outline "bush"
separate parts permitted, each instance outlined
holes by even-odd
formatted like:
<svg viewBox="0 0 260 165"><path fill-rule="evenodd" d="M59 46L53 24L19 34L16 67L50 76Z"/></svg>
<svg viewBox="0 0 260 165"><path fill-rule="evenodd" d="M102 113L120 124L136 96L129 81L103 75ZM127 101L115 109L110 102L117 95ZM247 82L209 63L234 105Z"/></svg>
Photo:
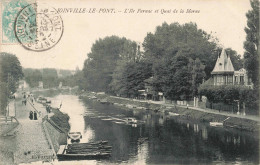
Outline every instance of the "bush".
<svg viewBox="0 0 260 165"><path fill-rule="evenodd" d="M255 90L245 86L235 85L228 85L216 86L204 84L202 84L199 88L199 93L201 96L203 95L207 97L208 101L215 103L223 102L224 103L232 103L236 101L237 100L239 100L240 103L245 103L247 107L254 108L258 108L258 101L259 95L258 91Z"/></svg>

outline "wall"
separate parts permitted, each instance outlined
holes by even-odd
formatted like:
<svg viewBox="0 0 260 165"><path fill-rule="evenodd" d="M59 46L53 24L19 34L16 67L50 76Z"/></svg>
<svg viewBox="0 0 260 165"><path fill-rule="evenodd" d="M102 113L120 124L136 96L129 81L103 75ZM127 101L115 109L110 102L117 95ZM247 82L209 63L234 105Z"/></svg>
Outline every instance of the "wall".
<svg viewBox="0 0 260 165"><path fill-rule="evenodd" d="M62 145L66 144L67 142L67 134L63 132L62 132L53 126L54 125L47 120L45 120L44 123L50 136L51 140L52 141L55 152L57 152L59 150L59 146Z"/></svg>

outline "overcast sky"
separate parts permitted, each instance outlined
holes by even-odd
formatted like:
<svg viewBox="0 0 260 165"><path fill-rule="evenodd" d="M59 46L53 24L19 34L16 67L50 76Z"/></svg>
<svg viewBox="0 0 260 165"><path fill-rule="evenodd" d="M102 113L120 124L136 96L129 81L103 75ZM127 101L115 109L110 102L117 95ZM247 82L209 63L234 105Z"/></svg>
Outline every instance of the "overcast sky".
<svg viewBox="0 0 260 165"><path fill-rule="evenodd" d="M151 1L146 0L132 1L128 0L92 1L75 1L69 0L52 2L46 1L47 4L57 9L62 8L87 8L85 9L95 8L99 11L100 8L114 8L116 13L67 13L61 13L64 25L64 32L62 38L56 46L47 51L39 52L35 52L24 49L21 45L1 45L1 51L13 53L17 55L23 67L30 68L39 68L46 67L51 68L70 69L74 70L77 66L82 69L84 61L91 50L92 44L98 39L107 36L115 35L133 40L142 43L148 32L154 33L156 26L160 25L164 22L170 23L177 22L181 24L189 22L193 22L197 23L198 27L209 33L212 31L216 37L220 40L220 44L226 48L230 47L242 55L244 51L243 44L246 35L244 31L246 24L246 12L251 9L249 0L180 0L155 0ZM149 10L155 10L159 9L172 10L177 9L178 13L165 14L155 13L150 14L136 13L137 9ZM180 13L180 8L186 12L187 9L198 10L200 13ZM131 9L135 9L135 13L124 13L124 9Z"/></svg>

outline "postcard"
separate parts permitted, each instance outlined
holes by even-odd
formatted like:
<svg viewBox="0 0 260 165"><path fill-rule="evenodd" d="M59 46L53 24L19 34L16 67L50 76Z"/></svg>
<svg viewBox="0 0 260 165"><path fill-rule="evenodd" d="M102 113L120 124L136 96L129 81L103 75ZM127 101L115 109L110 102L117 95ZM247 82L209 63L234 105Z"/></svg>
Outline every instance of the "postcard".
<svg viewBox="0 0 260 165"><path fill-rule="evenodd" d="M1 0L0 5L0 144L0 164L139 164L259 164L259 47L259 0L251 0L127 0Z"/></svg>

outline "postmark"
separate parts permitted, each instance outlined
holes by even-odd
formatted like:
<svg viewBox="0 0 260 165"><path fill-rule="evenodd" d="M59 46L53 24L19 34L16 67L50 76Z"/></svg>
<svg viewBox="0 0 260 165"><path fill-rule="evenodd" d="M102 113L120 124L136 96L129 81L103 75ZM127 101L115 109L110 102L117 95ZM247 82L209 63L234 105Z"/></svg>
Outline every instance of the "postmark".
<svg viewBox="0 0 260 165"><path fill-rule="evenodd" d="M63 34L64 29L63 25L63 21L60 15L58 14L57 10L44 4L33 3L25 7L19 12L15 21L14 29L16 38L21 44L25 48L29 50L36 51L45 51L50 49L56 45L60 40Z"/></svg>

